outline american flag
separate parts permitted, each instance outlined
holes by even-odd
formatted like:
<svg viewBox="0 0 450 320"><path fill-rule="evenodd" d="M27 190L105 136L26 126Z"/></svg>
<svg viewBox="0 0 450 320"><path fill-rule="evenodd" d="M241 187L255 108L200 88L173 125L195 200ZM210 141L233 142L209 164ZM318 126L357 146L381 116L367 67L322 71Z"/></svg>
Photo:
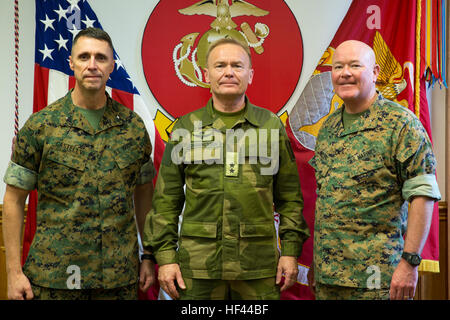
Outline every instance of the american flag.
<svg viewBox="0 0 450 320"><path fill-rule="evenodd" d="M35 0L36 12L35 53L33 113L38 111L67 94L68 90L75 86L75 79L69 65L69 57L73 39L79 31L88 27L94 27L103 29L96 15L90 6L87 0ZM115 68L107 82L106 90L112 98L134 111L143 119L151 139L153 147L152 157L156 168L158 171L164 148L164 144L154 124L151 111L142 98L133 83L116 51L114 50ZM37 196L35 191L30 195L24 239L22 260L25 261L35 230Z"/></svg>
<svg viewBox="0 0 450 320"><path fill-rule="evenodd" d="M34 96L34 103L33 112L36 112L65 95L69 89L74 87L75 83L72 70L70 70L68 62L73 39L79 31L88 27L95 27L103 29L96 15L86 0L36 0L35 67ZM115 69L111 74L107 84L107 90L112 98L133 110L142 117L145 123L153 144L157 151L161 151L164 146L154 125L150 109L146 105L133 83L116 51L114 51ZM154 152L152 156L156 156L155 162L159 163L160 152Z"/></svg>

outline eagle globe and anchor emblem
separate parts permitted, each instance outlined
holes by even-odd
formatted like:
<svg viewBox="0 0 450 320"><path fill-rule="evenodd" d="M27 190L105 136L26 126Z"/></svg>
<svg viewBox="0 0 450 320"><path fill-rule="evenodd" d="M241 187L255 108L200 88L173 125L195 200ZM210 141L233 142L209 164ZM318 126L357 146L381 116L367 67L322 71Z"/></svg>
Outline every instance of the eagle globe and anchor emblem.
<svg viewBox="0 0 450 320"><path fill-rule="evenodd" d="M160 0L151 12L143 34L142 47L142 61L145 78L152 95L156 101L156 113L152 116L157 129L163 141L168 141L171 132L178 118L205 105L210 96L210 86L205 79L206 55L211 43L223 38L233 38L251 49L254 68L258 75L246 91L252 103L264 107L277 114L282 120L287 118L287 105L299 82L303 63L303 42L298 20L284 0L201 0Z"/></svg>
<svg viewBox="0 0 450 320"><path fill-rule="evenodd" d="M184 15L208 15L216 18L210 25L211 29L204 33L200 38L197 47L194 49L194 42L200 34L196 32L185 35L180 41L182 41L173 49L173 59L175 72L182 83L191 87L197 86L205 88L209 88L209 84L203 82L203 75L201 69L206 67L206 56L209 46L214 42L223 38L232 38L253 49L258 54L263 54L264 50L263 46L264 40L269 36L269 28L266 24L260 23L255 24L254 32L246 21L240 25L240 30L237 29L238 25L231 19L242 15L253 16L264 16L269 14L269 12L245 1L239 0L234 0L230 6L228 0L218 0L216 5L215 0L201 1L183 9L177 10Z"/></svg>

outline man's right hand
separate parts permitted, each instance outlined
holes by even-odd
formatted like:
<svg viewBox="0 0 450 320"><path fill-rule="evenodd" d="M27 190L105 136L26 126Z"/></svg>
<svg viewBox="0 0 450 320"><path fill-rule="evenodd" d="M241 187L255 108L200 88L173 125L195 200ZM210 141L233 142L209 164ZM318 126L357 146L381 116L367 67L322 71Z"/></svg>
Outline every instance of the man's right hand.
<svg viewBox="0 0 450 320"><path fill-rule="evenodd" d="M167 264L159 267L158 274L158 278L161 288L173 299L179 299L179 294L177 290L175 284L175 280L178 285L183 291L186 287L178 264Z"/></svg>
<svg viewBox="0 0 450 320"><path fill-rule="evenodd" d="M34 298L34 295L31 288L31 285L27 277L22 273L8 275L8 300L30 300Z"/></svg>

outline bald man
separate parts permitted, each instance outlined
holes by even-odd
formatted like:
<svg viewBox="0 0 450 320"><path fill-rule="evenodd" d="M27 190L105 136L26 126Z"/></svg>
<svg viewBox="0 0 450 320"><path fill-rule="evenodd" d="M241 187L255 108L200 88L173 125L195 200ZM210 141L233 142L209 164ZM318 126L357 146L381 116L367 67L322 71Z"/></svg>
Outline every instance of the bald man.
<svg viewBox="0 0 450 320"><path fill-rule="evenodd" d="M317 137L315 155L310 162L315 169L318 189L316 208L314 243L314 265L309 274L310 286L315 292L317 299L412 299L415 293L422 250L429 231L434 202L441 199L435 176L436 163L429 137L417 117L406 108L382 97L376 90L375 83L381 67L376 64L373 50L364 43L357 41L346 41L338 46L333 57L332 72L332 81L336 93L344 102L343 106L333 113L322 126Z"/></svg>

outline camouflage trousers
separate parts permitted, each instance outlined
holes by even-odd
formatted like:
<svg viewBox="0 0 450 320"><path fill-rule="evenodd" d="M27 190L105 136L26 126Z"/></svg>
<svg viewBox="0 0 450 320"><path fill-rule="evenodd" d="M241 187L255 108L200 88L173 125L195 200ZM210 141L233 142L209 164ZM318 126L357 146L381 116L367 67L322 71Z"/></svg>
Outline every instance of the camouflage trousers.
<svg viewBox="0 0 450 320"><path fill-rule="evenodd" d="M247 280L229 280L207 279L199 279L183 278L187 288L184 290L179 289L181 300L280 300L280 295L279 288L275 283L275 277L270 278Z"/></svg>
<svg viewBox="0 0 450 320"><path fill-rule="evenodd" d="M31 285L35 300L138 300L138 282L127 286L110 289L82 289L80 290L58 289L43 287L32 284Z"/></svg>
<svg viewBox="0 0 450 320"><path fill-rule="evenodd" d="M316 283L315 296L317 300L389 300L389 289L373 289L352 287L348 287L329 285L321 283Z"/></svg>

